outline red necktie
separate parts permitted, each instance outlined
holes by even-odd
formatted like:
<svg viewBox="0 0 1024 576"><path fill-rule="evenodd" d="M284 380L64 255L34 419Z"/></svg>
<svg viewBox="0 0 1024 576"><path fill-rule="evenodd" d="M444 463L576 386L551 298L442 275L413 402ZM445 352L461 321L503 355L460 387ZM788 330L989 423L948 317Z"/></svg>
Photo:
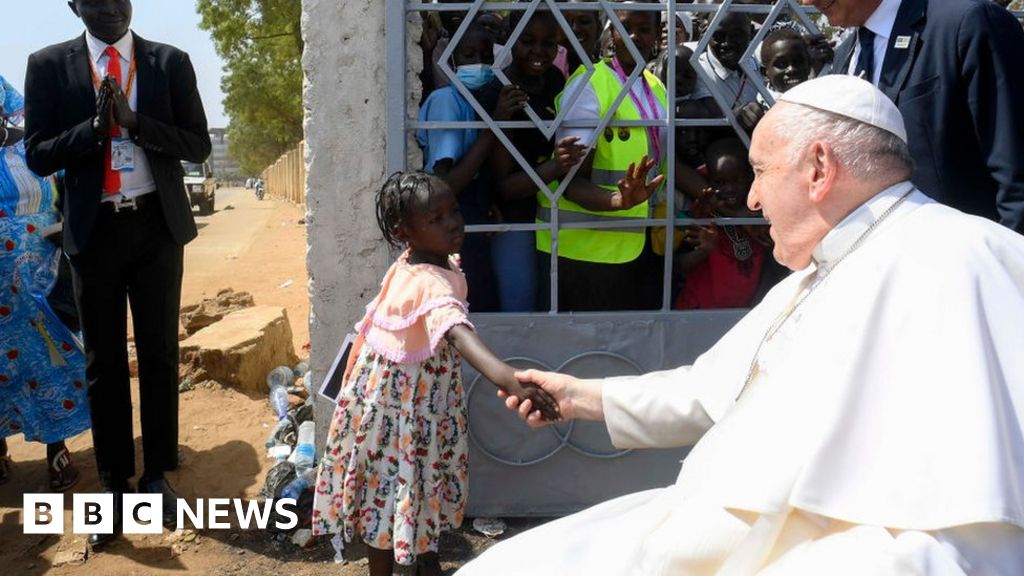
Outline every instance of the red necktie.
<svg viewBox="0 0 1024 576"><path fill-rule="evenodd" d="M121 177L120 172L113 170L111 166L112 147L111 138L120 136L121 132L119 126L115 123L111 126L110 133L110 137L106 140L105 155L104 194L109 195L120 193L121 187ZM106 48L105 53L108 57L107 70L107 74L113 76L120 87L122 84L122 77L120 59L120 55L115 47L110 46Z"/></svg>

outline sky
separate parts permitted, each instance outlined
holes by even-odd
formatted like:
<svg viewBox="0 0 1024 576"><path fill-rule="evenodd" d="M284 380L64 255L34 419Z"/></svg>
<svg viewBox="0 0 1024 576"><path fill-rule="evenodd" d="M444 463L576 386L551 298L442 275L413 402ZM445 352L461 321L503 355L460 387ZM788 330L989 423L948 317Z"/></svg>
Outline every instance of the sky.
<svg viewBox="0 0 1024 576"><path fill-rule="evenodd" d="M134 0L132 30L145 39L171 44L189 53L196 72L199 88L210 127L226 127L228 122L222 107L223 94L219 88L224 62L216 53L208 32L199 28L200 17L196 12L193 0ZM0 74L23 93L25 69L28 55L48 45L74 38L84 32L84 27L69 9L65 0L0 0L0 13L4 23L0 28Z"/></svg>

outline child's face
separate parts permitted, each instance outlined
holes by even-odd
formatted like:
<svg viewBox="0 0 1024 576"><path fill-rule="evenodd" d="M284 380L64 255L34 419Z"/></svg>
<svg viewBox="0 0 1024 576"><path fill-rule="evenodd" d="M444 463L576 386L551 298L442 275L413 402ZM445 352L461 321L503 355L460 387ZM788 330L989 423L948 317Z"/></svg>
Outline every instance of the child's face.
<svg viewBox="0 0 1024 576"><path fill-rule="evenodd" d="M558 46L558 26L553 21L535 18L529 22L513 49L513 59L516 65L523 74L533 76L541 76L550 68L557 54Z"/></svg>
<svg viewBox="0 0 1024 576"><path fill-rule="evenodd" d="M649 12L622 11L618 14L620 22L629 34L632 41L642 57L647 61L652 58L657 47L660 31L657 25L658 17L657 13ZM616 55L623 64L631 66L635 64L632 55L626 47L625 42L613 26L612 38L614 43Z"/></svg>
<svg viewBox="0 0 1024 576"><path fill-rule="evenodd" d="M492 38L495 43L503 44L506 39L506 31L503 18L497 12L483 12L476 18L476 22L491 34Z"/></svg>
<svg viewBox="0 0 1024 576"><path fill-rule="evenodd" d="M697 74L690 61L693 52L687 47L683 46L677 46L676 57L676 97L681 97L690 95L693 91L697 82Z"/></svg>
<svg viewBox="0 0 1024 576"><path fill-rule="evenodd" d="M737 70L739 66L739 61L745 51L748 47L752 37L752 32L749 18L743 13L729 13L712 35L709 45L713 53L722 65L731 70Z"/></svg>
<svg viewBox="0 0 1024 576"><path fill-rule="evenodd" d="M415 199L408 215L399 228L400 238L407 242L413 251L432 260L443 261L447 256L458 252L464 239L464 222L455 196L449 188L442 182L435 180L432 184L433 190L428 199Z"/></svg>
<svg viewBox="0 0 1024 576"><path fill-rule="evenodd" d="M753 176L752 171L746 158L740 158L733 155L724 154L716 158L709 159L708 166L708 172L711 186L717 190L719 199L730 209L737 209L745 206L748 193L753 182Z"/></svg>
<svg viewBox="0 0 1024 576"><path fill-rule="evenodd" d="M779 92L784 92L808 79L811 69L810 58L805 41L794 39L782 39L774 42L769 48L766 66L766 75L772 88Z"/></svg>
<svg viewBox="0 0 1024 576"><path fill-rule="evenodd" d="M588 11L571 11L567 10L563 13L569 25L570 25L580 44L584 50L591 54L596 54L597 50L597 45L601 32L599 19L596 12ZM571 43L565 40L564 44L567 49L571 49Z"/></svg>
<svg viewBox="0 0 1024 576"><path fill-rule="evenodd" d="M445 30L452 36L457 30L466 16L466 12L462 11L444 11L439 13L441 22ZM453 3L458 2L461 0L439 0L439 3Z"/></svg>
<svg viewBox="0 0 1024 576"><path fill-rule="evenodd" d="M474 31L471 31L465 35L453 53L453 57L455 66L459 66L477 64L485 64L489 65L493 64L493 43L488 37L488 33L479 28Z"/></svg>

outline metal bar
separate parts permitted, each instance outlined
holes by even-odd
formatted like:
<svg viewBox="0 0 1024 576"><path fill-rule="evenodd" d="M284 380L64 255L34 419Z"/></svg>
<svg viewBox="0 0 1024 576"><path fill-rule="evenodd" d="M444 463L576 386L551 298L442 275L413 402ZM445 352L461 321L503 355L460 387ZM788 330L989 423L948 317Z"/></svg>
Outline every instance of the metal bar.
<svg viewBox="0 0 1024 576"><path fill-rule="evenodd" d="M666 109L668 121L667 152L671 156L665 160L667 174L665 191L666 217L670 221L676 213L675 207L676 175L675 165L677 161L675 135L676 89L676 29L678 22L676 15L676 0L669 0L667 7L667 30L668 46L666 86L667 92ZM671 294L674 256L673 245L675 227L669 224L665 229L665 238L663 270L662 311L668 311L671 306Z"/></svg>
<svg viewBox="0 0 1024 576"><path fill-rule="evenodd" d="M387 2L385 8L386 76L387 80L386 111L405 111L406 103L406 27L404 1ZM389 174L406 169L407 155L406 144L405 113L386 113L386 139L385 144L387 173Z"/></svg>
<svg viewBox="0 0 1024 576"><path fill-rule="evenodd" d="M409 5L408 11L413 12L434 11L439 12L468 11L475 5L471 2L438 4L416 3ZM654 11L659 12L664 10L664 5L659 3L636 3L625 1L613 1L609 0L606 5L616 11ZM480 8L485 11L523 11L529 9L525 3L513 2L487 2ZM596 3L573 3L556 1L557 6L574 11L601 11L604 9ZM732 7L731 11L755 14L768 14L771 9L770 5L743 4ZM720 4L688 4L685 8L676 10L680 12L707 13L715 12ZM810 6L801 6L800 10L810 14L817 14L819 10Z"/></svg>

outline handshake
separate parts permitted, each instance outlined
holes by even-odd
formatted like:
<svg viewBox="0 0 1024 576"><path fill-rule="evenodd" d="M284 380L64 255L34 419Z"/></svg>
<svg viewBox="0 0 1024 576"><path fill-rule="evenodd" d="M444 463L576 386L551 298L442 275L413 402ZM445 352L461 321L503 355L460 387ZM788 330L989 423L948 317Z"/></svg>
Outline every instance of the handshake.
<svg viewBox="0 0 1024 576"><path fill-rule="evenodd" d="M601 385L599 381L580 380L572 376L553 372L531 370L515 372L515 377L519 382L519 389L498 389L497 396L504 400L507 408L514 411L530 426L536 428L558 421L576 419L603 420L603 411L601 393Z"/></svg>

